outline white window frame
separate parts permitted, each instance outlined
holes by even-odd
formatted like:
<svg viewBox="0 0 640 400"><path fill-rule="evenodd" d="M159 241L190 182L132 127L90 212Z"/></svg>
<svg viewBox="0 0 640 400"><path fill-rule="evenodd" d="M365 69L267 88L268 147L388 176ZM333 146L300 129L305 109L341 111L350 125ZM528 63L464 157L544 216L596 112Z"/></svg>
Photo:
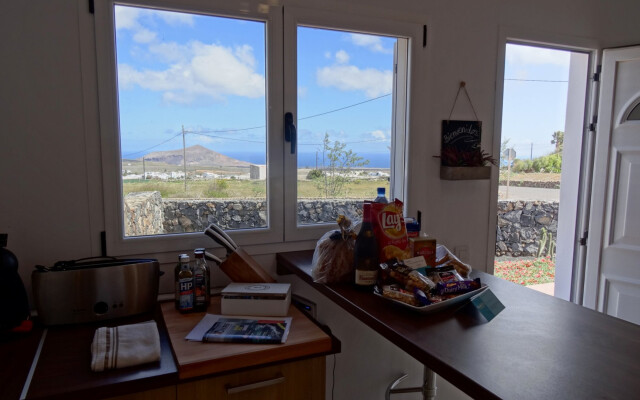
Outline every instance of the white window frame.
<svg viewBox="0 0 640 400"><path fill-rule="evenodd" d="M297 119L296 46L296 29L298 25L392 36L407 39L407 49L398 52L400 60L407 62L407 75L399 74L394 83L394 118L392 125L393 136L391 196L403 199L407 196L407 153L410 101L410 71L418 71L417 58L411 55L418 52L423 25L413 22L286 6L266 4L257 0L249 0L240 4L232 0L126 0L120 1L106 0L95 3L96 50L102 158L106 240L108 254L115 256L176 251L201 247L212 247L212 242L200 232L134 237L125 237L124 232L116 57L114 15L114 4L253 20L265 22L266 55L267 181L268 228L236 230L228 232L240 246L261 245L257 247L275 249L270 244L299 242L303 247L320 237L333 224L323 224L301 227L297 227L296 155L290 154L290 144L284 141L284 112L291 111Z"/></svg>
<svg viewBox="0 0 640 400"><path fill-rule="evenodd" d="M124 231L120 155L120 145L116 62L115 47L114 4L153 8L234 18L250 19L266 23L266 71L267 167L270 172L282 170L281 144L282 140L282 91L277 88L281 85L281 78L268 72L282 70L282 49L281 45L282 19L281 7L272 7L256 1L245 2L252 6L240 10L236 1L218 0L215 4L202 0L181 1L153 0L121 1L108 0L96 2L95 8L96 22L96 49L97 55L100 122L103 165L103 186L105 202L105 224L108 254L113 255L142 254L163 251L173 251L203 247L212 247L212 241L199 232L136 237L124 237ZM281 241L283 236L282 209L274 206L280 197L283 189L281 174L269 173L267 182L268 228L232 231L233 239L240 245Z"/></svg>
<svg viewBox="0 0 640 400"><path fill-rule="evenodd" d="M423 26L419 24L347 13L296 7L284 7L284 47L285 51L284 70L284 104L285 112L292 112L296 121L298 115L297 108L297 28L300 26L356 32L375 35L381 35L406 39L406 45L398 47L394 61L400 66L396 70L402 72L394 75L391 169L392 173L390 197L404 200L406 193L407 140L408 134L410 101L409 96L409 86L411 71L417 70L412 52L417 51L418 39L422 37ZM285 176L285 241L316 239L338 225L330 224L297 225L297 156L290 153L289 143L284 145Z"/></svg>

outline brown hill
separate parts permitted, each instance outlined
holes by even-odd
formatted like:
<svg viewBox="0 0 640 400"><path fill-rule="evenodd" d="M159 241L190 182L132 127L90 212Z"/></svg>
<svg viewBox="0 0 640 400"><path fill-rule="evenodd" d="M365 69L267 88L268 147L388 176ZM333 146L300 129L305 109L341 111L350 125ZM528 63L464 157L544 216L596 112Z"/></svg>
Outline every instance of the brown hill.
<svg viewBox="0 0 640 400"><path fill-rule="evenodd" d="M195 145L185 148L187 165L192 166L211 166L234 167L248 167L251 163L229 157L199 145ZM183 149L177 150L152 152L144 156L145 161L150 161L164 163L174 165L183 165ZM137 160L143 161L142 157Z"/></svg>

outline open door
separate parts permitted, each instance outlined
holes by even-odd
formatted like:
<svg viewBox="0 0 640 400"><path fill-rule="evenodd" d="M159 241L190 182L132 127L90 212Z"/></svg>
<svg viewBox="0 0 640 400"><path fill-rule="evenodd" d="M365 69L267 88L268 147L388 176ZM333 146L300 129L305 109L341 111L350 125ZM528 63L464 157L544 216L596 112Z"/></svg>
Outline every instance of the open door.
<svg viewBox="0 0 640 400"><path fill-rule="evenodd" d="M633 47L604 50L603 57L601 87L594 160L590 220L587 244L583 305L640 325L640 86L640 46Z"/></svg>

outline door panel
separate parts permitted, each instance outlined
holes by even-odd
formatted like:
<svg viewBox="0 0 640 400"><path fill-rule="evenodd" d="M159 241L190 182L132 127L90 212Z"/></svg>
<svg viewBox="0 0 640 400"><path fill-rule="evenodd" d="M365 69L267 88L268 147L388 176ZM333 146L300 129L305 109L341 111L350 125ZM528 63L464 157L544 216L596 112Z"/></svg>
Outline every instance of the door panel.
<svg viewBox="0 0 640 400"><path fill-rule="evenodd" d="M637 206L640 202L640 122L629 117L640 98L640 47L604 50L601 90L595 156L592 203L585 275L584 305L640 325L640 226L640 210Z"/></svg>

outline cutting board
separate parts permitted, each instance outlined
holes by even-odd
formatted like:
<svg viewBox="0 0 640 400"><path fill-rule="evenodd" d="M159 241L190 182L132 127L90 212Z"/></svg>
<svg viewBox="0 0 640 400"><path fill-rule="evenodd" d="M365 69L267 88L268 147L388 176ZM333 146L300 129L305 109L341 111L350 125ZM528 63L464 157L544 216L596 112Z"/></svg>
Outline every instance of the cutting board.
<svg viewBox="0 0 640 400"><path fill-rule="evenodd" d="M286 343L282 344L248 344L188 342L184 338L204 316L205 312L186 314L181 314L176 310L173 302L167 302L160 305L178 366L178 374L181 379L231 371L241 368L256 366L308 356L332 353L332 338L294 306L290 307L288 316L292 317L292 323ZM220 297L214 297L207 312L211 314L220 314Z"/></svg>

